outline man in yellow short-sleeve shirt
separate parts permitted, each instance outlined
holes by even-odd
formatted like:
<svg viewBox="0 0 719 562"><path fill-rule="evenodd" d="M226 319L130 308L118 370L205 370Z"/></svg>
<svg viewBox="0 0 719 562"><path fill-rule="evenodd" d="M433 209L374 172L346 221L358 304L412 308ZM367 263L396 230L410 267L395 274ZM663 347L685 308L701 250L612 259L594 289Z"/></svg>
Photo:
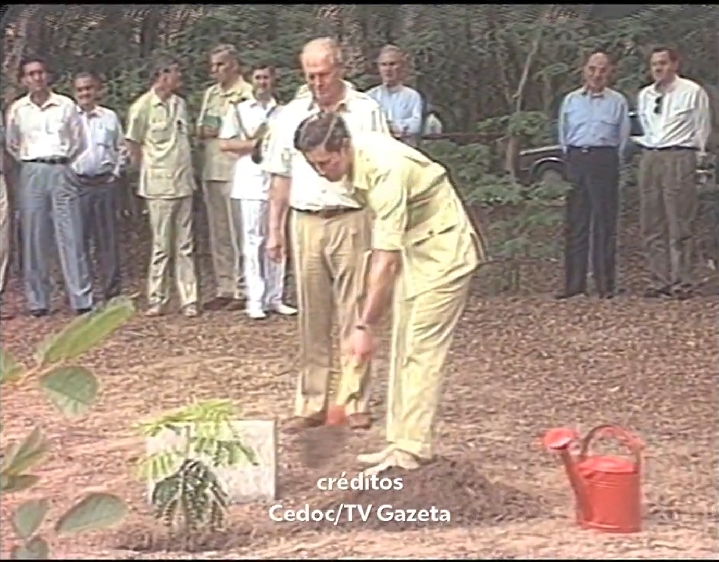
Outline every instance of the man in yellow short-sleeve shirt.
<svg viewBox="0 0 719 562"><path fill-rule="evenodd" d="M473 271L486 258L483 243L471 223L443 167L413 148L386 135L368 132L351 136L343 119L335 113L307 118L298 128L295 137L295 146L319 174L331 181L344 181L353 197L369 209L373 217L371 253L365 300L346 348L357 363L368 360L373 351L372 331L392 301L392 345L387 414L387 448L379 453L359 456L360 463L375 465L367 472L377 473L392 466L413 469L432 457L432 436L441 383L441 372L457 323L466 303Z"/></svg>
<svg viewBox="0 0 719 562"><path fill-rule="evenodd" d="M237 159L235 155L221 151L218 137L221 121L230 107L253 97L252 86L243 79L238 52L232 44L222 44L214 48L210 55L211 73L216 82L205 91L203 102L198 120L198 137L204 144L202 167L202 185L210 232L210 244L215 282L215 298L204 306L204 310L241 310L240 264L241 248L237 246L238 234L241 230L239 225L234 225L230 196L232 188L233 168Z"/></svg>
<svg viewBox="0 0 719 562"><path fill-rule="evenodd" d="M168 271L170 256L174 257L175 275L182 312L185 316L193 317L198 315L198 288L194 258L192 195L195 189L190 144L190 123L184 99L175 94L181 83L180 65L170 59L157 60L153 70L153 87L133 103L129 110L125 136L134 161L140 165L140 180L138 194L147 200L152 234L152 255L148 275L147 295L149 306L146 315L159 316L169 300Z"/></svg>

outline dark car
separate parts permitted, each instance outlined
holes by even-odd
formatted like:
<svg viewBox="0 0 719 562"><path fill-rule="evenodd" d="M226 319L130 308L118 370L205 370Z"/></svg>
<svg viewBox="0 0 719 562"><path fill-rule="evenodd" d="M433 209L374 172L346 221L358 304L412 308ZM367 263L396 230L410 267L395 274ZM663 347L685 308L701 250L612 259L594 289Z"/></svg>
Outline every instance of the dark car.
<svg viewBox="0 0 719 562"><path fill-rule="evenodd" d="M520 182L525 185L530 185L536 183L555 183L566 179L564 160L561 148L559 144L519 151L518 174ZM643 132L635 111L630 111L629 115L631 126L630 136L632 140L629 144L627 157L631 159L640 150L635 141L636 137L641 136Z"/></svg>

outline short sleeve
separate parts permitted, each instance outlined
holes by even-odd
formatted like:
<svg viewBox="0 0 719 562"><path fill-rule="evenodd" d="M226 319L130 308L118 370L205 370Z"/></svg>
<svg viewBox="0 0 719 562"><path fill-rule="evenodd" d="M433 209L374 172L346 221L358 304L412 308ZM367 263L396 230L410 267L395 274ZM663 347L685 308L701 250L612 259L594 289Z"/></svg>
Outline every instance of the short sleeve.
<svg viewBox="0 0 719 562"><path fill-rule="evenodd" d="M145 137L147 125L147 113L144 105L141 100L137 100L129 109L127 119L125 138L138 144L142 144Z"/></svg>
<svg viewBox="0 0 719 562"><path fill-rule="evenodd" d="M265 157L262 162L261 166L263 170L268 173L287 177L291 176L292 167L291 164L293 152L294 129L293 125L294 121L290 118L289 112L283 110L271 127L270 137Z"/></svg>
<svg viewBox="0 0 719 562"><path fill-rule="evenodd" d="M223 140L235 138L241 136L241 132L238 125L237 116L239 109L236 105L232 104L231 103L222 119L218 138Z"/></svg>
<svg viewBox="0 0 719 562"><path fill-rule="evenodd" d="M368 199L370 209L373 211L374 217L372 235L372 249L386 251L401 251L404 246L403 242L407 224L407 171L405 167L397 167L379 176L372 184Z"/></svg>

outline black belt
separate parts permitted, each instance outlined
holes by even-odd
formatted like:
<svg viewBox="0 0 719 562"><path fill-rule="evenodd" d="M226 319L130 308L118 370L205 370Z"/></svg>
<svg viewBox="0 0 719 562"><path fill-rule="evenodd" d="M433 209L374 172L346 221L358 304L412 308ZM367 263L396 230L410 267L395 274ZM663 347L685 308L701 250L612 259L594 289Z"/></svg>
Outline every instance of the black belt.
<svg viewBox="0 0 719 562"><path fill-rule="evenodd" d="M658 152L665 151L695 151L699 150L695 147L681 146L655 147L648 147L640 145L643 150Z"/></svg>
<svg viewBox="0 0 719 562"><path fill-rule="evenodd" d="M52 157L50 158L38 158L26 160L22 161L25 163L36 163L52 165L64 165L69 163L69 159L66 157Z"/></svg>
<svg viewBox="0 0 719 562"><path fill-rule="evenodd" d="M316 210L312 210L300 209L294 208L294 210L300 213L312 215L317 216L321 218L332 218L340 215L358 211L362 210L361 208L347 207L328 207Z"/></svg>
<svg viewBox="0 0 719 562"><path fill-rule="evenodd" d="M613 151L617 151L619 147L611 146L587 146L583 147L575 146L569 146L568 150L574 151L578 151L584 153L588 153L602 151L606 151L610 150Z"/></svg>
<svg viewBox="0 0 719 562"><path fill-rule="evenodd" d="M110 171L105 173L92 175L80 174L75 174L79 179L87 181L96 181L102 179L109 179L113 175Z"/></svg>

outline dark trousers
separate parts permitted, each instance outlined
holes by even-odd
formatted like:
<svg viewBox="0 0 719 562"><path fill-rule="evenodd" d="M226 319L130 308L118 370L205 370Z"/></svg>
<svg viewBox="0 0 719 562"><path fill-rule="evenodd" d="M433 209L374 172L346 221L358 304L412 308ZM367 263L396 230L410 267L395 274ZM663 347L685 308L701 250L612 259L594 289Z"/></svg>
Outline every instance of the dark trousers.
<svg viewBox="0 0 719 562"><path fill-rule="evenodd" d="M565 282L565 293L585 293L591 237L593 275L597 292L602 296L614 294L616 275L616 244L619 198L619 157L617 148L570 148L567 153L567 175L572 187L567 196L566 209Z"/></svg>
<svg viewBox="0 0 719 562"><path fill-rule="evenodd" d="M121 278L116 221L118 188L118 183L109 176L94 178L85 178L75 175L74 180L79 189L83 228L83 239L89 264L93 278L100 280L103 298L108 300L119 295L121 288Z"/></svg>

